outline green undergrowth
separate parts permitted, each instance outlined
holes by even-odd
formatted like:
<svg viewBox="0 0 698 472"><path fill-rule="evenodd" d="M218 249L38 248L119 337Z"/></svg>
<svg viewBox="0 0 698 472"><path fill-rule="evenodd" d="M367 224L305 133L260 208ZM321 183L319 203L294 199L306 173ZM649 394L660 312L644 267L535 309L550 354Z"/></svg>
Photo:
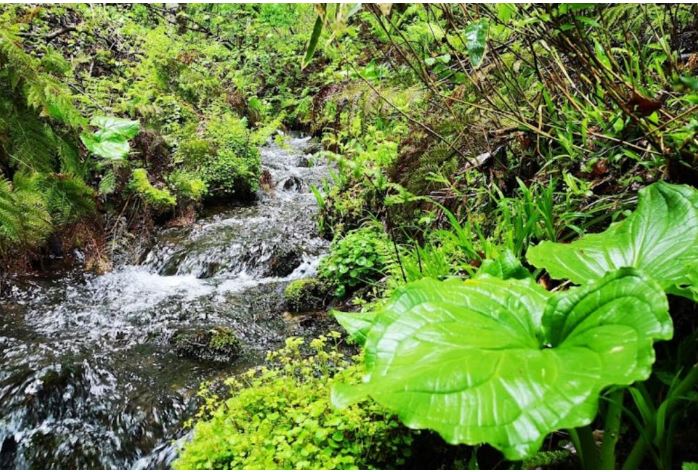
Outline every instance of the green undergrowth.
<svg viewBox="0 0 698 472"><path fill-rule="evenodd" d="M339 333L332 332L311 341L306 347L302 338L288 338L284 348L269 353L265 365L228 379L225 383L231 394L220 396L205 388L201 393L207 405L198 413L202 419L195 424L192 441L185 444L173 467L181 469L357 469L398 467L408 459L413 436L391 416L375 404L360 404L340 412L331 406L328 386L332 380L358 380L359 374L352 358L336 348ZM310 357L302 354L307 348L311 351Z"/></svg>
<svg viewBox="0 0 698 472"><path fill-rule="evenodd" d="M302 21L315 15L310 5L201 5L197 6L147 5L93 7L77 4L49 6L9 5L0 9L0 112L0 259L42 253L46 240L78 222L102 232L102 222L120 215L131 221L160 221L189 214L202 203L253 199L259 187L260 163L258 148L285 122L306 127L309 122L316 80L303 80L297 59L311 29ZM47 183L43 185L24 185L27 181ZM22 215L28 215L27 222L17 223Z"/></svg>

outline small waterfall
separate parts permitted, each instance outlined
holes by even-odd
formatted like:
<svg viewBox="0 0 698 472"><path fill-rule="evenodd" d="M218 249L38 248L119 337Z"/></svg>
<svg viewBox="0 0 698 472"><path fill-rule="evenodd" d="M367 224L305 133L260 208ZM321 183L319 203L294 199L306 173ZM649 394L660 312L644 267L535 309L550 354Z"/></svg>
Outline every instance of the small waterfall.
<svg viewBox="0 0 698 472"><path fill-rule="evenodd" d="M239 371L260 361L265 351L278 345L300 328L283 320L283 289L288 281L313 274L328 243L317 234L314 219L317 207L308 185L320 183L328 174L325 164L308 165L308 138L291 137L282 145L271 143L261 149L263 166L271 178L271 185L253 205L233 207L198 221L190 228L163 230L142 264L119 267L103 277L71 272L52 279L17 280L10 295L0 299L0 468L166 468L176 456L175 441L186 435L181 422L196 410L195 391L202 380ZM169 343L174 333L183 328L228 326L243 343L243 357L228 366L177 357Z"/></svg>

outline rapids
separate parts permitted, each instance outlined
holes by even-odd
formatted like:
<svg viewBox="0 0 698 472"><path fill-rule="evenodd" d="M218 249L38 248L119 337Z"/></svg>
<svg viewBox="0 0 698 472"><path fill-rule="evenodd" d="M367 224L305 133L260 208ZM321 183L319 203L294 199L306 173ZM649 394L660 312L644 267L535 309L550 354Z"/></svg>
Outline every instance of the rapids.
<svg viewBox="0 0 698 472"><path fill-rule="evenodd" d="M271 174L273 188L262 191L254 204L223 209L198 220L191 228L161 230L156 243L137 265L123 265L102 276L73 272L54 277L16 280L9 295L0 299L0 468L164 468L176 457L175 441L188 433L181 424L196 410L196 391L201 381L235 372L259 362L266 350L279 346L287 335L311 334L321 323L302 326L284 316L283 288L290 280L312 275L328 243L316 233L314 215L318 208L308 185L320 183L329 172L321 161L308 166L309 138L291 137L282 145L271 142L260 149L264 168ZM222 326L231 328L243 343L243 356L229 366L177 357L170 341L174 332L183 328Z"/></svg>

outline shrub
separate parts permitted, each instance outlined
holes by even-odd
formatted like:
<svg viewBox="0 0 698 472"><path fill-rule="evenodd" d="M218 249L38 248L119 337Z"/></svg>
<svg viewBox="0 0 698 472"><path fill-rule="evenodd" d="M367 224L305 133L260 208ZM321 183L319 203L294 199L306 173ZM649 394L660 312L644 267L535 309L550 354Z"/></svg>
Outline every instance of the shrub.
<svg viewBox="0 0 698 472"><path fill-rule="evenodd" d="M203 180L192 173L187 171L177 170L168 176L169 183L175 190L177 194L190 200L198 201L204 196L207 190L206 184Z"/></svg>
<svg viewBox="0 0 698 472"><path fill-rule="evenodd" d="M199 175L206 187L206 195L216 198L248 196L257 190L258 186L260 166L260 156L247 127L247 121L229 112L225 112L210 119L201 133L183 140L178 147L175 161L182 163L186 169ZM182 132L187 133L191 130L187 129Z"/></svg>
<svg viewBox="0 0 698 472"><path fill-rule="evenodd" d="M387 262L386 254L389 250L388 236L378 227L373 225L348 232L343 239L335 240L331 246L330 253L321 263L319 269L321 277L336 287L335 294L339 297L344 297L352 290L364 285L370 284L380 279Z"/></svg>
<svg viewBox="0 0 698 472"><path fill-rule="evenodd" d="M356 380L360 377L350 357L327 345L340 337L339 333L334 332L311 341L310 347L315 353L305 359L301 354L304 342L299 338L289 338L284 349L268 354L267 366L256 368L226 381L234 395L223 402L204 388L203 394L208 404L200 414L211 414L210 419L198 422L194 429L193 440L185 445L173 467L179 469L340 469L400 467L409 455L412 436L381 408L369 403L358 404L340 412L330 406L329 387L330 379Z"/></svg>

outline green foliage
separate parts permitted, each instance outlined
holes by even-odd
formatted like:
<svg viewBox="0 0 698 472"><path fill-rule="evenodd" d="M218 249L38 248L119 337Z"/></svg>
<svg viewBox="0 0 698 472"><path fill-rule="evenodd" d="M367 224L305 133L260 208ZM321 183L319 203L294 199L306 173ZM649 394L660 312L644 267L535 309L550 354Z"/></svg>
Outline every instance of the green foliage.
<svg viewBox="0 0 698 472"><path fill-rule="evenodd" d="M129 140L135 137L140 130L140 124L136 121L116 117L96 116L90 121L90 125L98 129L92 133L84 133L80 136L83 143L90 152L102 158L109 160L120 160L124 159L128 156L130 148Z"/></svg>
<svg viewBox="0 0 698 472"><path fill-rule="evenodd" d="M183 141L178 148L174 159L184 164L185 168L199 176L205 185L208 196L223 198L233 196L245 197L258 189L260 167L261 163L259 153L248 130L246 121L229 112L226 112L211 118L201 132Z"/></svg>
<svg viewBox="0 0 698 472"><path fill-rule="evenodd" d="M486 259L482 263L475 277L479 277L488 275L502 279L522 279L531 278L532 274L521 264L520 260L516 257L512 251L508 250L504 250L499 256L493 259Z"/></svg>
<svg viewBox="0 0 698 472"><path fill-rule="evenodd" d="M95 192L81 178L72 176L68 174L49 174L35 173L28 175L16 173L14 177L15 184L26 191L31 191L43 197L53 225L64 225L78 221L80 218L94 214L96 209L94 199Z"/></svg>
<svg viewBox="0 0 698 472"><path fill-rule="evenodd" d="M26 189L16 188L8 181L0 178L0 253L3 253L19 245L29 247L41 244L51 232L53 228L50 215L46 207L46 203L40 194Z"/></svg>
<svg viewBox="0 0 698 472"><path fill-rule="evenodd" d="M331 246L329 255L320 262L319 275L336 287L335 293L336 297L343 297L358 287L374 283L382 277L387 255L389 251L389 243L386 235L376 224L348 232L345 237L334 241Z"/></svg>
<svg viewBox="0 0 698 472"><path fill-rule="evenodd" d="M170 185L175 191L177 195L193 201L199 201L207 193L207 184L199 177L195 173L181 170L178 170L171 173L168 177L168 181Z"/></svg>
<svg viewBox="0 0 698 472"><path fill-rule="evenodd" d="M325 469L388 468L399 467L409 455L412 436L401 427L397 421L374 404L355 405L343 411L333 410L329 400L329 383L333 380L357 380L360 376L351 359L331 345L339 338L338 332L312 340L309 346L314 353L309 357L302 357L303 339L289 338L284 349L269 353L266 366L253 369L237 377L229 378L226 382L232 392L229 398L221 400L205 389L203 395L208 405L200 414L211 418L197 422L192 441L186 444L174 465L176 469Z"/></svg>
<svg viewBox="0 0 698 472"><path fill-rule="evenodd" d="M301 64L301 68L304 68L310 61L315 52L320 36L322 32L323 24L323 18L320 16L318 16L315 22L313 29L307 48L306 53Z"/></svg>
<svg viewBox="0 0 698 472"><path fill-rule="evenodd" d="M84 181L86 169L79 155L72 133L81 129L86 122L73 103L73 98L68 88L57 76L66 73L66 62L55 50L51 50L40 60L22 49L16 33L17 25L7 26L0 17L1 28L0 37L0 256L12 251L32 250L43 244L50 234L61 227L95 211L94 193Z"/></svg>
<svg viewBox="0 0 698 472"><path fill-rule="evenodd" d="M668 292L690 297L697 299L694 285L698 268L698 191L690 187L659 182L640 190L637 209L625 220L612 226L603 233L587 235L570 244L544 242L528 251L527 258L534 266L545 268L553 278L570 280L578 284L586 283L620 267L637 267L652 276Z"/></svg>
<svg viewBox="0 0 698 472"><path fill-rule="evenodd" d="M170 193L167 189L160 189L155 187L150 183L146 169L139 168L133 170L131 178L128 185L129 189L141 198L147 204L158 210L166 210L176 205L176 197Z"/></svg>
<svg viewBox="0 0 698 472"><path fill-rule="evenodd" d="M504 280L486 276L464 282L457 280L437 282L428 279L408 285L378 314L366 337L365 351L366 374L363 385L337 385L333 391L333 403L343 406L368 395L397 414L408 427L435 429L450 443L478 444L486 442L501 450L509 460L530 457L541 445L546 435L561 428L572 428L589 424L595 417L600 391L611 385L628 385L649 376L654 358L653 341L672 338L673 331L667 302L661 287L640 273L630 269L621 269L589 285L552 295L530 280Z"/></svg>
<svg viewBox="0 0 698 472"><path fill-rule="evenodd" d="M468 25L464 30L465 44L471 64L476 68L480 66L484 58L486 50L487 34L489 26L487 20L479 20Z"/></svg>

